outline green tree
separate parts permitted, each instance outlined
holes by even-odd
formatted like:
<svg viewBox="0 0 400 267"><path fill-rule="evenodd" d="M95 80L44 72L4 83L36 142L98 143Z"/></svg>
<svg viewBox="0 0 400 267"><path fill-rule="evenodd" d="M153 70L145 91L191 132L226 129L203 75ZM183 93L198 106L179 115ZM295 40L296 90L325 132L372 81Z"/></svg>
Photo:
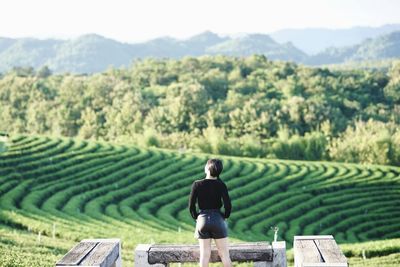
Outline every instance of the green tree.
<svg viewBox="0 0 400 267"><path fill-rule="evenodd" d="M400 104L400 61L396 61L392 66L389 72L390 80L390 81L384 89L384 93L386 98L390 101L392 101L398 104Z"/></svg>
<svg viewBox="0 0 400 267"><path fill-rule="evenodd" d="M47 65L46 65L42 67L37 71L36 76L40 78L46 78L53 74L52 73L50 69Z"/></svg>
<svg viewBox="0 0 400 267"><path fill-rule="evenodd" d="M334 140L332 142L329 147L329 153L331 158L337 161L352 162L357 162L375 164L389 164L398 165L400 162L397 161L396 156L399 150L398 147L399 146L398 139L400 129L398 125L376 121L368 120L367 122L361 121L357 121L354 126L350 126Z"/></svg>

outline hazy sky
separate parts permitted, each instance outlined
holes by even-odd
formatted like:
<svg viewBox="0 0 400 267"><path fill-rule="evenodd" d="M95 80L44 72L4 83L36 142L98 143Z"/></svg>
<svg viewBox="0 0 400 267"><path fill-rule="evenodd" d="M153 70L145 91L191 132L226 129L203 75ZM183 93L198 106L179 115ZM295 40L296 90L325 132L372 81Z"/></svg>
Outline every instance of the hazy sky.
<svg viewBox="0 0 400 267"><path fill-rule="evenodd" d="M285 28L325 27L330 28L345 28L358 25L365 26L378 26L389 23L400 23L400 0L246 0L242 1L234 0L1 0L0 5L0 36L9 37L66 38L73 38L85 33L96 33L125 42L139 42L162 36L169 36L183 39L195 34L208 30L224 35L244 32L253 33L268 33Z"/></svg>

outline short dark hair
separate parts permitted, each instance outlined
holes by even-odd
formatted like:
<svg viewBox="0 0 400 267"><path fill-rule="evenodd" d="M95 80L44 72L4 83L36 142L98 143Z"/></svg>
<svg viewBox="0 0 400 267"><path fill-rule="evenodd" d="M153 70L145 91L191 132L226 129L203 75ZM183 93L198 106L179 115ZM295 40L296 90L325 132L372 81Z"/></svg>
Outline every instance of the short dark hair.
<svg viewBox="0 0 400 267"><path fill-rule="evenodd" d="M218 177L219 179L219 176L223 169L223 165L221 160L217 159L210 159L207 161L207 165L210 172L210 175L214 177Z"/></svg>

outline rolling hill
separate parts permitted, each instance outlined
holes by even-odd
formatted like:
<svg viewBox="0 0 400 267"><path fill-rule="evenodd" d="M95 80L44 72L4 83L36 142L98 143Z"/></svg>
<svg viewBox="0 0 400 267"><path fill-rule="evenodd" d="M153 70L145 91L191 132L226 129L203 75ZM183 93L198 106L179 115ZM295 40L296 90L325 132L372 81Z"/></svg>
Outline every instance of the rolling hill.
<svg viewBox="0 0 400 267"><path fill-rule="evenodd" d="M270 59L275 60L298 61L303 61L308 57L305 53L298 49L290 43L280 44L276 42L270 37L268 35L258 34L250 34L235 39L231 39L221 43L219 43L206 49L205 52L212 55L219 54L227 55L232 56L249 56L253 54L263 54Z"/></svg>
<svg viewBox="0 0 400 267"><path fill-rule="evenodd" d="M122 239L124 264L132 264L134 247L139 243L196 243L193 234L195 223L189 214L187 205L191 182L203 178L203 170L206 160L213 155L187 153L156 149L146 149L130 145L118 145L74 139L39 136L13 135L8 142L6 152L0 154L0 255L0 266L51 266L79 239L95 237L118 237ZM246 241L273 240L271 226L280 226L279 239L287 241L288 247L292 247L293 235L310 234L333 234L349 259L352 266L397 266L400 262L400 197L400 167L335 163L255 159L223 156L224 170L220 177L228 186L233 208L228 224L231 242ZM363 253L368 259L362 258Z"/></svg>
<svg viewBox="0 0 400 267"><path fill-rule="evenodd" d="M400 57L400 31L398 31L372 39L368 39L359 44L353 46L338 48L333 47L315 55L310 57L305 62L312 65L331 64L336 64L350 62L375 61L386 59L394 59Z"/></svg>
<svg viewBox="0 0 400 267"><path fill-rule="evenodd" d="M133 59L150 57L163 58L181 58L185 56L194 56L220 54L242 56L256 53L265 54L273 59L290 60L302 60L306 55L291 44L279 44L266 35L251 35L235 38L221 37L214 33L207 31L184 40L180 40L168 37L161 37L142 43L131 44L123 43L95 34L87 34L71 40L41 40L30 38L15 39L5 38L0 38L0 72L8 71L14 66L25 67L30 66L36 69L46 65L55 72L90 73L103 71L111 65L115 67L129 66Z"/></svg>
<svg viewBox="0 0 400 267"><path fill-rule="evenodd" d="M221 36L210 31L206 31L186 39L177 39L166 36L140 43L123 43L95 34L87 34L71 40L65 40L24 38L16 39L0 37L0 72L6 72L15 67L32 67L36 69L47 66L53 71L57 73L69 72L74 73L94 73L103 71L112 66L116 67L129 66L134 59L153 57L154 58L172 58L177 59L187 56L216 55L225 55L242 57L254 54L262 54L273 60L293 61L299 63L311 65L339 64L351 61L362 62L368 60L382 60L399 57L400 46L399 42L400 26L396 24L378 28L366 28L331 31L326 29L284 31L270 35L266 34L244 34L236 36ZM311 43L323 42L326 49L313 54L306 54L301 48Z"/></svg>
<svg viewBox="0 0 400 267"><path fill-rule="evenodd" d="M358 26L349 28L341 29L315 28L295 29L285 29L274 32L270 34L273 39L280 43L290 42L303 51L310 55L317 54L330 47L343 47L352 46L360 43L369 38L375 38L396 31L400 31L400 24L388 24L377 27Z"/></svg>

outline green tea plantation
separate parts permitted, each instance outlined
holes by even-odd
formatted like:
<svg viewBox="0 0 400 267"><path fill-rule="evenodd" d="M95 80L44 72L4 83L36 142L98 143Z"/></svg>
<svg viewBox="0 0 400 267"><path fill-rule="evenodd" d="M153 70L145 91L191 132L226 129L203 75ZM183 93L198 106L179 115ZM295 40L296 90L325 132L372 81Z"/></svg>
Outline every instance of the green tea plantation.
<svg viewBox="0 0 400 267"><path fill-rule="evenodd" d="M220 177L228 186L233 207L231 217L227 220L231 242L257 241L273 241L272 226L279 226L279 240L287 240L289 266L293 266L292 244L294 235L332 234L353 266L400 266L400 168L391 166L346 164L323 162L254 159L179 152L157 149L146 149L129 145L117 145L73 139L41 136L13 135L8 141L6 151L0 153L0 266L52 266L79 240L87 238L121 238L123 266L133 266L133 250L138 243L198 243L193 235L195 224L188 211L188 198L193 180L204 178L204 164L209 157L220 157L224 164L224 170ZM253 266L245 263L237 266Z"/></svg>

